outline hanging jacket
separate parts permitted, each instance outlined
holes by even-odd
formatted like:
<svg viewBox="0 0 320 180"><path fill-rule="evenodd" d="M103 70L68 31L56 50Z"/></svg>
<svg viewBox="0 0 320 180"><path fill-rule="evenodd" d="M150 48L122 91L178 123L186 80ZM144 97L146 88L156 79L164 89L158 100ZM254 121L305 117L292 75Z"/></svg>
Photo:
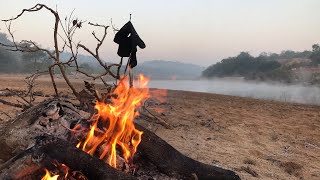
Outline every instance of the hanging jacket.
<svg viewBox="0 0 320 180"><path fill-rule="evenodd" d="M115 43L119 44L118 50L117 54L121 57L129 57L129 64L131 68L135 67L137 64L136 51L137 53L137 46L138 46L142 49L144 49L146 46L142 39L139 36L135 30L130 20L129 22L124 25L116 34L114 40Z"/></svg>

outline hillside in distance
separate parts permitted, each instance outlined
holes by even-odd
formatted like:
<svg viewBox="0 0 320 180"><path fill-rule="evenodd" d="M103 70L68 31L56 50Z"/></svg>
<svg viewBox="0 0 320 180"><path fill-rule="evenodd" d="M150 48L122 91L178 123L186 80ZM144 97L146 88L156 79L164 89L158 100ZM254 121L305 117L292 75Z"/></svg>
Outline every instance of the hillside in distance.
<svg viewBox="0 0 320 180"><path fill-rule="evenodd" d="M150 60L152 61L138 62L137 66L133 68L133 71L136 75L141 73L153 79L173 80L178 79L185 79L183 80L190 79L197 79L201 77L201 73L205 68L198 65L174 61L156 60ZM91 56L86 55L78 54L78 62L80 66L85 68L85 71L92 73L98 73L104 70L102 68L95 58ZM62 61L66 61L70 57L70 53L62 53L61 56ZM122 69L121 67L123 73L127 62L127 58L125 58L123 64ZM110 64L110 61L105 63Z"/></svg>

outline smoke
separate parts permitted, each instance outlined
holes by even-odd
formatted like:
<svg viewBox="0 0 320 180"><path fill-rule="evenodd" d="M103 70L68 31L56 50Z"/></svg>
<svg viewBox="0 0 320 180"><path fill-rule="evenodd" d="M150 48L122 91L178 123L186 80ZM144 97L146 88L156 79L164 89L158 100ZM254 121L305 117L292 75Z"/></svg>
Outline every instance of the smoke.
<svg viewBox="0 0 320 180"><path fill-rule="evenodd" d="M214 79L212 80L178 80L174 81L166 80L151 80L150 87L155 88L160 88L176 90L180 90L200 92L204 92L220 94L254 98L259 99L265 99L286 102L290 102L308 104L315 104L320 105L320 88L316 86L305 86L301 84L291 85L277 83L255 82L250 82L243 80L221 79Z"/></svg>

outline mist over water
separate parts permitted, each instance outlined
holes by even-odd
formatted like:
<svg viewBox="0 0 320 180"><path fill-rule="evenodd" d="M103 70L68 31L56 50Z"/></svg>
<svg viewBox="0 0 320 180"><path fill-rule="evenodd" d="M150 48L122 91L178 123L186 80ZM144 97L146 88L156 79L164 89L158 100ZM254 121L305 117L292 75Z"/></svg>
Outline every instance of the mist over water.
<svg viewBox="0 0 320 180"><path fill-rule="evenodd" d="M151 80L149 84L151 88L159 88L175 90L179 90L199 92L203 92L237 96L245 97L249 97L259 99L264 99L280 101L285 102L290 102L308 104L315 104L320 105L320 88L315 86L294 85L278 84L274 84L262 82L250 82L242 80L227 80L215 79L213 80Z"/></svg>

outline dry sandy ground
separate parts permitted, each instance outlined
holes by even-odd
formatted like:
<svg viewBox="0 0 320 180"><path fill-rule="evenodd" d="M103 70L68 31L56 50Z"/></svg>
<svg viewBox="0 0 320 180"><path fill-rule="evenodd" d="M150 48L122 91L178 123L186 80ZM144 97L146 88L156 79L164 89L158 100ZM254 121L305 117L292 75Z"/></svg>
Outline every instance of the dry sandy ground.
<svg viewBox="0 0 320 180"><path fill-rule="evenodd" d="M212 94L178 91L168 91L167 102L152 105L154 107L161 108L165 108L163 115L174 128L172 130L166 129L159 125L150 124L149 126L161 137L184 154L198 160L209 164L213 164L236 171L243 179L320 179L320 106L312 106L296 104L283 103L245 98ZM23 81L23 76L2 76L0 78L0 89L7 87L12 88L20 88L24 86ZM46 93L52 93L52 87L48 79L42 78L38 82L37 90L41 90ZM0 109L14 115L15 111L7 106L0 104ZM70 92L62 82L58 82L59 88L66 94ZM0 118L6 118L3 114Z"/></svg>

